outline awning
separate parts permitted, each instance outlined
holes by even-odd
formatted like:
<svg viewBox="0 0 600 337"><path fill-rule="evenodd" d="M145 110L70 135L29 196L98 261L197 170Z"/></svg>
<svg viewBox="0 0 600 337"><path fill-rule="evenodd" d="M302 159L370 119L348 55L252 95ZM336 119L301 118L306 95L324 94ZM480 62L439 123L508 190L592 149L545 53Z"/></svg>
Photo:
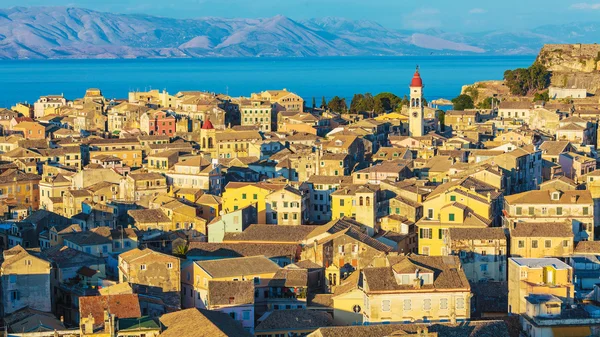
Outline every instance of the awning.
<svg viewBox="0 0 600 337"><path fill-rule="evenodd" d="M576 326L572 327L553 327L552 330L555 337L586 337L591 336L591 328L587 326Z"/></svg>

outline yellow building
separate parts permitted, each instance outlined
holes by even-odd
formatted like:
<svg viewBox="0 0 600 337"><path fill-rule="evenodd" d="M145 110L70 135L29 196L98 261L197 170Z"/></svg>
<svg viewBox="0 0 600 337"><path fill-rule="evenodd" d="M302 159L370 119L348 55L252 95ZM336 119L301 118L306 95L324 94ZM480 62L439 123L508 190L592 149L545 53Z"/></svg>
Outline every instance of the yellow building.
<svg viewBox="0 0 600 337"><path fill-rule="evenodd" d="M165 177L157 173L131 173L121 180L119 190L121 199L137 201L149 198L154 197L160 194L167 194L167 185Z"/></svg>
<svg viewBox="0 0 600 337"><path fill-rule="evenodd" d="M470 208L458 202L453 202L442 207L439 212L438 220L431 220L428 218L423 218L417 222L418 234L418 246L419 254L435 256L445 256L451 253L447 250L446 245L448 238L448 230L451 228L486 228L490 225L491 221L477 214Z"/></svg>
<svg viewBox="0 0 600 337"><path fill-rule="evenodd" d="M550 189L548 190L534 190L504 197L504 215L503 219L504 223L507 227L512 227L520 222L534 222L538 223L563 222L567 222L571 224L574 235L574 239L576 242L594 239L594 202L590 191L578 190L568 190L562 191Z"/></svg>
<svg viewBox="0 0 600 337"><path fill-rule="evenodd" d="M304 99L295 93L291 92L284 88L283 90L268 90L257 94L255 93L251 94L251 99L256 100L263 100L269 102L273 107L276 112L283 111L297 111L302 112L304 108Z"/></svg>
<svg viewBox="0 0 600 337"><path fill-rule="evenodd" d="M346 216L352 217L364 225L369 229L367 234L372 236L379 231L379 224L376 220L378 195L379 187L374 185L348 185L339 189L331 194L331 205L332 219L340 219Z"/></svg>
<svg viewBox="0 0 600 337"><path fill-rule="evenodd" d="M555 258L510 258L508 264L508 288L509 292L508 301L509 307L508 312L514 314L523 314L526 310L526 297L531 294L546 294L553 295L559 298L568 305L573 303L574 291L574 285L572 281L573 275L572 267L561 261Z"/></svg>
<svg viewBox="0 0 600 337"><path fill-rule="evenodd" d="M183 300L182 304L184 308L206 308L208 297L208 291L209 281L234 281L253 280L255 289L260 288L268 289L270 281L280 269L276 263L263 256L233 258L218 260L194 261L184 265L182 269L182 296ZM264 291L258 291L258 296L255 301L265 300Z"/></svg>
<svg viewBox="0 0 600 337"><path fill-rule="evenodd" d="M219 215L222 209L222 201L221 197L215 195L209 194L204 194L196 200L196 204L201 205L200 212L200 216L205 219L209 222Z"/></svg>
<svg viewBox="0 0 600 337"><path fill-rule="evenodd" d="M17 103L16 105L11 107L11 110L19 113L26 117L33 117L34 108L32 105L25 103Z"/></svg>
<svg viewBox="0 0 600 337"><path fill-rule="evenodd" d="M252 205L256 204L258 215L258 223L267 223L266 218L267 214L266 197L274 191L282 188L286 186L286 183L278 183L260 182L256 183L230 182L226 187L222 197L222 207L224 212L227 213Z"/></svg>
<svg viewBox="0 0 600 337"><path fill-rule="evenodd" d="M454 203L458 203L467 207L480 217L489 220L492 224L499 223L502 207L502 193L496 188L471 177L467 177L460 180L449 182L439 186L429 194L423 204L424 218L431 220L443 220L440 214L443 207Z"/></svg>
<svg viewBox="0 0 600 337"><path fill-rule="evenodd" d="M124 165L135 168L142 166L142 151L135 149L117 149L113 150L90 151L90 161L97 157L112 156L116 157L120 159Z"/></svg>
<svg viewBox="0 0 600 337"><path fill-rule="evenodd" d="M217 152L217 156L220 158L227 158L248 157L250 144L262 140L262 137L258 131L237 131L230 129L216 132Z"/></svg>
<svg viewBox="0 0 600 337"><path fill-rule="evenodd" d="M265 201L267 210L266 223L270 224L289 225L302 225L307 223L309 219L308 212L309 194L305 191L296 189L290 186L286 186L265 196Z"/></svg>
<svg viewBox="0 0 600 337"><path fill-rule="evenodd" d="M245 100L241 102L240 106L241 118L241 126L258 126L259 129L264 132L268 132L272 130L271 126L272 120L272 114L273 114L271 105L267 102L257 101L258 100L250 101Z"/></svg>
<svg viewBox="0 0 600 337"><path fill-rule="evenodd" d="M362 270L362 291L364 295L363 305L354 309L363 312L363 322L369 323L422 322L451 321L449 320L463 321L470 320L470 309L471 289L464 272L462 271L458 257L436 257L409 255L407 256L388 256L386 265L382 267L370 267Z"/></svg>
<svg viewBox="0 0 600 337"><path fill-rule="evenodd" d="M3 252L3 260L0 271L0 276L3 287L2 296L1 294L3 311L5 315L10 314L20 309L27 307L44 312L51 312L51 296L50 285L51 271L52 267L50 262L39 257L29 252L18 245Z"/></svg>
<svg viewBox="0 0 600 337"><path fill-rule="evenodd" d="M511 244L510 255L514 257L531 258L556 257L560 258L572 256L574 248L573 239L573 233L569 223L529 223L521 222L516 224L516 227L510 231Z"/></svg>
<svg viewBox="0 0 600 337"><path fill-rule="evenodd" d="M179 293L181 289L181 283L180 279L181 275L180 264L179 258L149 249L142 249L135 248L126 252L122 253L118 256L119 283L127 282L133 285L142 285L152 287L157 290L161 290L164 294L177 294L176 298L179 302Z"/></svg>

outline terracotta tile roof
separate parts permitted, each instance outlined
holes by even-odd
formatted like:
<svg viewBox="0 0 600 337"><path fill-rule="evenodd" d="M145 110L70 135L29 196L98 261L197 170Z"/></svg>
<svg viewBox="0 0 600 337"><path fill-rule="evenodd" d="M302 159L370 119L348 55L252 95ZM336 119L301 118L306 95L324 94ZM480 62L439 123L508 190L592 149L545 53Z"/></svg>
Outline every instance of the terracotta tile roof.
<svg viewBox="0 0 600 337"><path fill-rule="evenodd" d="M223 241L225 242L230 241L268 241L276 242L298 243L306 239L309 234L321 226L296 225L298 226L285 226L269 225L253 224L240 233L225 233Z"/></svg>
<svg viewBox="0 0 600 337"><path fill-rule="evenodd" d="M514 229L510 232L511 237L519 238L522 237L559 237L563 238L568 237L573 237L573 233L572 229L570 225L566 223L531 223L519 222Z"/></svg>
<svg viewBox="0 0 600 337"><path fill-rule="evenodd" d="M506 202L513 205L518 204L592 204L593 200L590 191L574 190L562 191L558 200L552 200L551 196L552 190L534 190L512 195L506 196L504 198Z"/></svg>
<svg viewBox="0 0 600 337"><path fill-rule="evenodd" d="M472 321L456 324L445 323L425 324L421 323L403 324L369 325L334 327L323 327L310 334L309 337L376 337L399 336L411 336L417 334L424 329L428 329L428 332L437 333L439 337L507 337L511 336L507 325L504 321L495 321L488 320L484 321Z"/></svg>
<svg viewBox="0 0 600 337"><path fill-rule="evenodd" d="M580 241L575 248L574 253L575 254L589 254L600 255L600 241Z"/></svg>
<svg viewBox="0 0 600 337"><path fill-rule="evenodd" d="M79 307L80 317L86 317L91 313L95 321L95 326L102 325L104 324L104 311L108 310L111 314L115 314L117 318L137 318L141 317L141 312L139 300L137 294L121 294L117 295L97 296L84 296L79 298Z"/></svg>
<svg viewBox="0 0 600 337"><path fill-rule="evenodd" d="M333 320L330 314L320 311L315 311L303 309L297 309L293 310L276 310L265 313L259 320L259 322L255 329L255 333L259 334L263 331L265 332L275 330L283 330L287 331L292 330L306 330L312 328L317 329L319 328L333 325Z"/></svg>
<svg viewBox="0 0 600 337"><path fill-rule="evenodd" d="M449 228L449 236L451 240L506 240L507 238L502 228L487 227L489 228Z"/></svg>
<svg viewBox="0 0 600 337"><path fill-rule="evenodd" d="M214 278L218 278L231 276L255 274L261 274L276 273L280 268L276 263L263 256L255 256L249 257L234 258L218 260L198 261L194 262Z"/></svg>
<svg viewBox="0 0 600 337"><path fill-rule="evenodd" d="M57 245L44 250L41 253L41 257L42 256L56 264L60 268L72 266L90 266L104 264L104 260L102 258L89 254L80 251L75 249L69 248L65 246L59 246Z"/></svg>
<svg viewBox="0 0 600 337"><path fill-rule="evenodd" d="M80 246L95 245L106 244L111 244L111 231L109 227L103 227L97 227L89 231L71 233L64 236L64 240L67 240L76 244Z"/></svg>
<svg viewBox="0 0 600 337"><path fill-rule="evenodd" d="M408 259L411 263L424 269L433 271L434 275L434 279L432 284L423 284L420 289L422 290L427 289L463 289L470 292L470 286L464 272L461 268L459 259L455 256L426 256L411 255L405 256L388 257L391 267L365 268L362 272L366 283L367 281L369 291L397 292L410 291L415 289L413 285L406 285L398 284L394 275L394 266L404 260Z"/></svg>
<svg viewBox="0 0 600 337"><path fill-rule="evenodd" d="M362 275L360 270L356 271L355 271L349 276L344 280L341 283L337 288L336 286L334 293L334 297L347 293L353 290L358 289L359 284Z"/></svg>
<svg viewBox="0 0 600 337"><path fill-rule="evenodd" d="M295 243L272 243L274 244L264 243L259 244L248 242L250 243L235 243L191 242L186 257L213 257L220 258L243 257L248 257L252 256L263 255L268 258L283 257L291 257L293 261L299 249L299 245Z"/></svg>
<svg viewBox="0 0 600 337"><path fill-rule="evenodd" d="M127 176L129 177L133 180L165 180L165 177L158 173L131 173Z"/></svg>
<svg viewBox="0 0 600 337"><path fill-rule="evenodd" d="M245 281L208 281L208 302L210 306L221 305L227 306L228 305L237 305L254 304L254 284L253 280L249 280Z"/></svg>
<svg viewBox="0 0 600 337"><path fill-rule="evenodd" d="M308 307L329 308L333 308L333 294L319 294L309 293L307 300L307 305Z"/></svg>
<svg viewBox="0 0 600 337"><path fill-rule="evenodd" d="M308 287L308 271L305 269L279 269L275 274L269 282L269 287Z"/></svg>
<svg viewBox="0 0 600 337"><path fill-rule="evenodd" d="M150 223L160 223L171 222L170 218L160 209L141 209L137 210L129 210L128 213L133 219L135 223L141 223L139 224Z"/></svg>
<svg viewBox="0 0 600 337"><path fill-rule="evenodd" d="M160 317L161 325L167 328L159 335L162 337L252 337L253 335L243 328L239 322L235 320L225 313L214 311L193 308L178 311L166 314Z"/></svg>

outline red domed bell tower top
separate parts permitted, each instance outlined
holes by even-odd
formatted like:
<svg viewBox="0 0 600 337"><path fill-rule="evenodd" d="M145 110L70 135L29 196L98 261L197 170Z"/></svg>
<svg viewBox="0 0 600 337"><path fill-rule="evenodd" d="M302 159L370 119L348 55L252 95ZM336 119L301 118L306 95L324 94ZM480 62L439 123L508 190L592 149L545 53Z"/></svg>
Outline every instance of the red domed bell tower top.
<svg viewBox="0 0 600 337"><path fill-rule="evenodd" d="M202 127L202 129L214 129L213 125L212 124L208 118L203 124Z"/></svg>
<svg viewBox="0 0 600 337"><path fill-rule="evenodd" d="M410 87L423 87L422 79L421 79L418 67L417 65L417 68L414 74L411 82Z"/></svg>

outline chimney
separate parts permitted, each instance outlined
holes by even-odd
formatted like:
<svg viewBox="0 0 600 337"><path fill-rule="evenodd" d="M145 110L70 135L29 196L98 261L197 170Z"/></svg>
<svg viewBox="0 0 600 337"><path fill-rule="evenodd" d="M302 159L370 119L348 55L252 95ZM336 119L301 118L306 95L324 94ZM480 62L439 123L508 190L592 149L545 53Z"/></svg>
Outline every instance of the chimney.
<svg viewBox="0 0 600 337"><path fill-rule="evenodd" d="M414 285L413 283L415 289L421 289L421 279L417 277L413 281Z"/></svg>

